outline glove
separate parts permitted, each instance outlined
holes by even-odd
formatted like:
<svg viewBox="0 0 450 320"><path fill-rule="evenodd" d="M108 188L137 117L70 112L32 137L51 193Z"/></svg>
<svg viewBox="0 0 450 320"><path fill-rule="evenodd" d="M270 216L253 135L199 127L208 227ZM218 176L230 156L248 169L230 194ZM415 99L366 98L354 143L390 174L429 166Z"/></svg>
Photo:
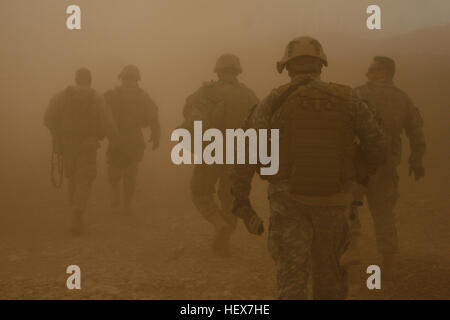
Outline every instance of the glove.
<svg viewBox="0 0 450 320"><path fill-rule="evenodd" d="M242 219L249 233L257 235L262 235L264 231L264 227L263 222L260 218L252 208L248 200L242 201L235 200L232 212L234 214Z"/></svg>
<svg viewBox="0 0 450 320"><path fill-rule="evenodd" d="M420 166L410 166L409 171L409 175L410 177L413 173L416 181L417 181L423 178L424 178L425 172L425 171L424 167Z"/></svg>

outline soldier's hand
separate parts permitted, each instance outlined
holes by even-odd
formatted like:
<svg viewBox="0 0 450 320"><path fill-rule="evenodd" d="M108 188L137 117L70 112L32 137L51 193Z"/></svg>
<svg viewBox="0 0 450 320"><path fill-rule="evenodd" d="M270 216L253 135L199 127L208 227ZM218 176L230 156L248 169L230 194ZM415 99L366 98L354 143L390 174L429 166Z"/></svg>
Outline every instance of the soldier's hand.
<svg viewBox="0 0 450 320"><path fill-rule="evenodd" d="M253 209L248 201L240 202L235 200L233 211L234 214L242 219L249 233L257 235L262 235L264 232L264 227L263 222Z"/></svg>
<svg viewBox="0 0 450 320"><path fill-rule="evenodd" d="M425 171L424 167L420 166L411 166L409 169L409 175L410 177L413 173L416 181L417 181L425 177Z"/></svg>
<svg viewBox="0 0 450 320"><path fill-rule="evenodd" d="M154 150L158 149L159 145L159 139L154 139L152 135L147 142L152 143L152 150Z"/></svg>
<svg viewBox="0 0 450 320"><path fill-rule="evenodd" d="M244 220L244 223L249 233L257 235L262 235L264 232L264 227L263 222L260 218L255 212L254 214L247 219Z"/></svg>

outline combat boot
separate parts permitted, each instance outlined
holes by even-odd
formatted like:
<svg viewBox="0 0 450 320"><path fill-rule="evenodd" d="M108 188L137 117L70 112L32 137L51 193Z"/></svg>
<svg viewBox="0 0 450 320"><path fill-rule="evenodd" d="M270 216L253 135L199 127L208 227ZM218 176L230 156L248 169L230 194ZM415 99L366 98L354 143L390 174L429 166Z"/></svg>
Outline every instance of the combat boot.
<svg viewBox="0 0 450 320"><path fill-rule="evenodd" d="M226 257L230 256L229 243L231 231L230 233L230 226L226 222L221 215L215 212L208 217L208 221L213 224L215 230L215 234L212 246L213 251L220 256Z"/></svg>

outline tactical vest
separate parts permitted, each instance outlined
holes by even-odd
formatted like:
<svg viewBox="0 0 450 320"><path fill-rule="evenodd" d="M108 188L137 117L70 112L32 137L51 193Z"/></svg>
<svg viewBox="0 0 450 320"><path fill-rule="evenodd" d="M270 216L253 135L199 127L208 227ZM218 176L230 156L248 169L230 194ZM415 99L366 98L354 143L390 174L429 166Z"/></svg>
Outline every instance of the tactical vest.
<svg viewBox="0 0 450 320"><path fill-rule="evenodd" d="M149 120L149 115L146 104L144 91L140 88L132 88L128 89L119 87L114 90L110 91L106 96L107 103L111 106L111 110L119 130L119 132L139 131L144 127L148 126Z"/></svg>
<svg viewBox="0 0 450 320"><path fill-rule="evenodd" d="M217 82L207 88L207 97L209 104L205 115L207 127L216 128L223 132L227 129L231 129L240 128L248 113L251 108L257 101L252 100L251 91L241 83L232 84L220 82Z"/></svg>
<svg viewBox="0 0 450 320"><path fill-rule="evenodd" d="M383 129L387 135L388 141L388 153L394 165L399 165L401 161L402 147L401 134L407 120L409 103L408 98L401 90L393 86L385 85L386 86L380 85L367 84L357 89L360 95L360 96L371 103L375 107L376 111L381 119Z"/></svg>
<svg viewBox="0 0 450 320"><path fill-rule="evenodd" d="M280 128L280 166L278 174L268 179L274 181L278 180L289 181L291 192L297 194L315 196L326 196L345 191L351 183L355 175L354 159L355 153L353 141L354 137L350 103L351 89L344 86L333 84L328 85L314 80L312 83L302 86L295 90L274 113L271 128Z"/></svg>
<svg viewBox="0 0 450 320"><path fill-rule="evenodd" d="M391 86L387 86L367 85L361 89L361 96L375 106L378 113L382 120L383 128L389 135L393 137L400 136L404 126L408 111L408 101L404 93L395 87Z"/></svg>
<svg viewBox="0 0 450 320"><path fill-rule="evenodd" d="M60 129L61 136L67 141L79 142L88 139L99 139L103 138L103 135L100 124L100 116L97 109L95 107L95 91L91 89L78 90L73 87L68 87L64 94L64 101L61 114Z"/></svg>

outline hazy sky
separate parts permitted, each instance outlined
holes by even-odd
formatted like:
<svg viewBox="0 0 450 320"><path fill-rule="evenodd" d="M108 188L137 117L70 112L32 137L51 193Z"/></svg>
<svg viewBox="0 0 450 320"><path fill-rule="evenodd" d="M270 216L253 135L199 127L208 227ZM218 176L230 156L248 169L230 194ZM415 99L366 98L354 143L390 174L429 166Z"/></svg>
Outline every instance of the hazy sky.
<svg viewBox="0 0 450 320"><path fill-rule="evenodd" d="M81 65L92 67L95 73L104 76L95 83L103 90L111 86L119 67L132 62L142 67L142 71L153 86L168 86L168 74L177 73L177 80L187 84L180 94L184 95L199 85L200 81L193 76L204 78L211 76L213 63L219 54L229 51L240 56L248 72L242 76L253 75L249 80L259 84L263 93L268 89L259 83L262 74L272 74L276 60L280 58L286 43L294 37L301 35L309 35L319 38L330 53L330 60L338 49L347 50L349 45L357 47L359 42L340 42L346 37L364 37L367 42L377 38L450 23L450 0L249 0L25 0L0 0L0 40L2 47L0 54L0 64L3 71L0 75L0 82L8 83L18 90L26 75L36 75L29 80L41 85L44 75L56 83L65 83L72 80L73 70ZM66 7L76 2L82 9L82 31L68 31L66 27ZM382 31L368 31L366 27L366 7L371 4L379 4L382 10Z"/></svg>
<svg viewBox="0 0 450 320"><path fill-rule="evenodd" d="M234 25L250 28L267 28L271 30L278 30L294 26L312 32L343 31L356 34L365 28L365 20L367 16L365 10L369 4L378 4L382 9L382 19L383 31L391 33L405 32L426 27L450 23L450 0L444 0L302 0L160 0L110 0L106 1L68 0L2 0L0 6L0 15L2 23L2 32L10 32L15 20L28 19L31 12L38 20L41 15L48 17L49 13L61 16L56 18L64 19L66 5L77 3L88 17L95 13L99 20L105 17L109 21L104 21L105 25L115 24L120 27L122 20L132 17L136 26L143 23L163 22L162 26L168 22L185 22L189 24L189 28L204 27L206 23L211 23L213 28L219 24Z"/></svg>

